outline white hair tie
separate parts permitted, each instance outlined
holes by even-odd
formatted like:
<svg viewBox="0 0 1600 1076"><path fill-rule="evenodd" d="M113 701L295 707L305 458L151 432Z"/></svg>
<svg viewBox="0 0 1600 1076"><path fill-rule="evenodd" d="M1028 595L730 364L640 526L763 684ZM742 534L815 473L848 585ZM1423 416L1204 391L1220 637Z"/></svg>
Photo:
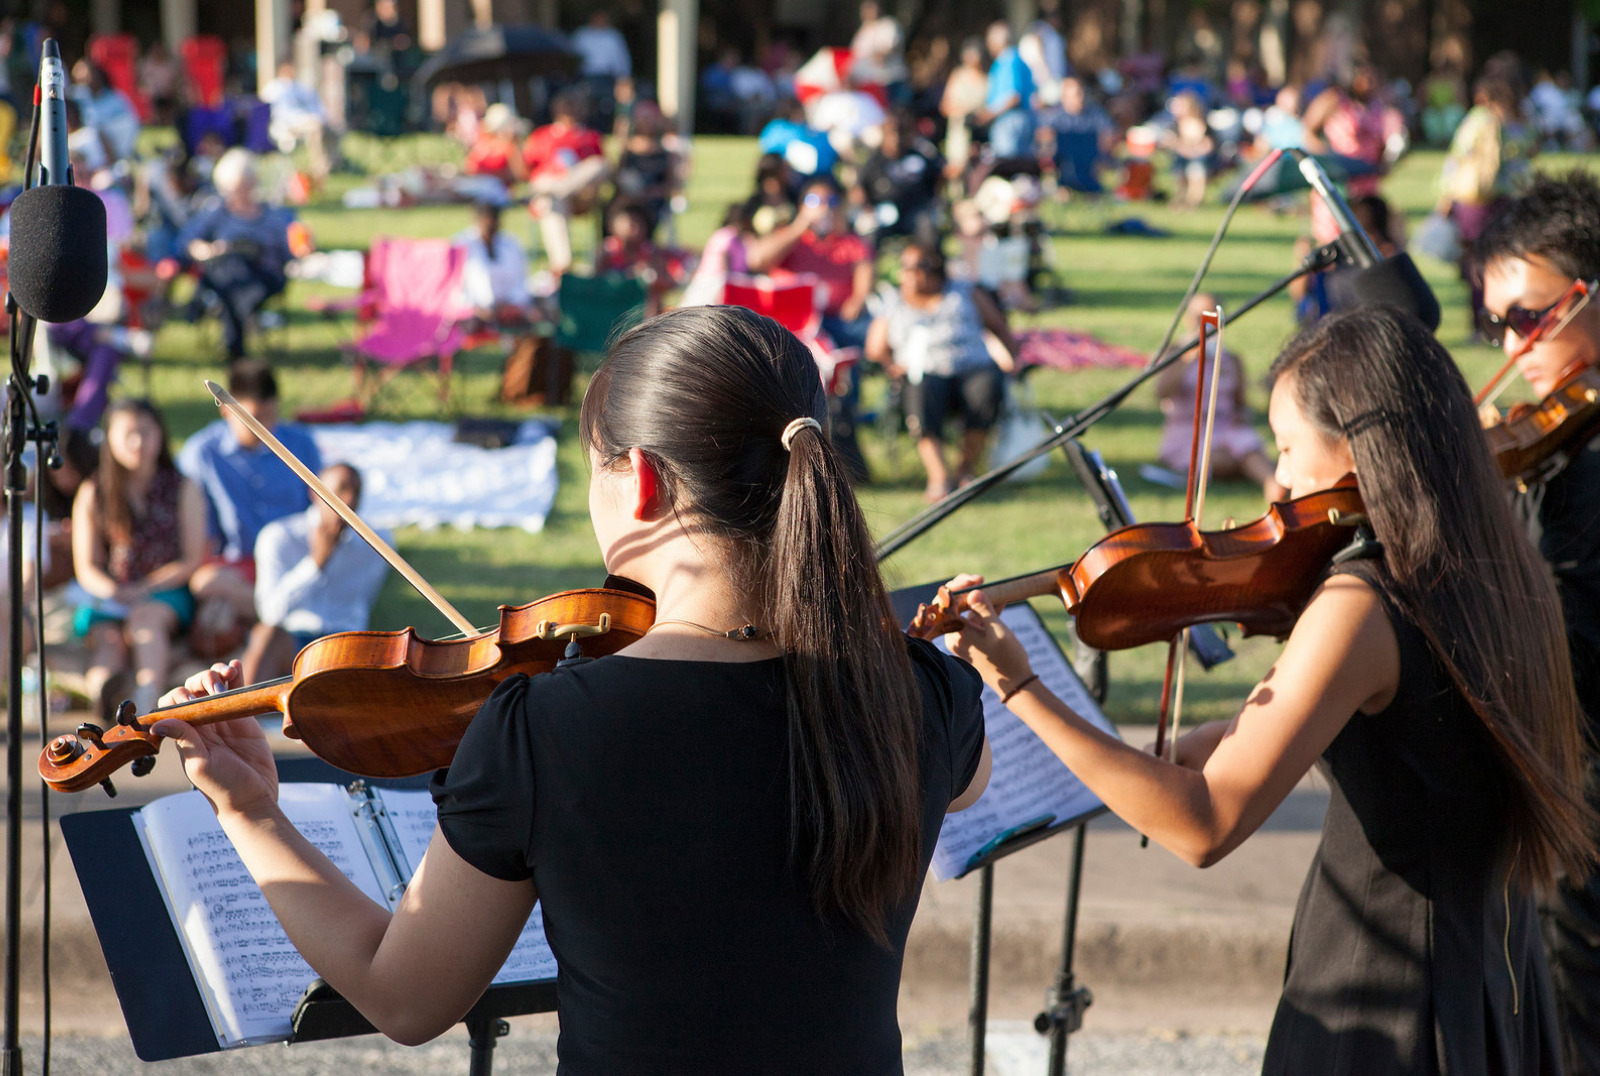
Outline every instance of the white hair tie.
<svg viewBox="0 0 1600 1076"><path fill-rule="evenodd" d="M805 428L821 431L821 425L815 418L803 417L791 421L785 428L780 436L780 441L785 451L792 451L792 440L796 433Z"/></svg>

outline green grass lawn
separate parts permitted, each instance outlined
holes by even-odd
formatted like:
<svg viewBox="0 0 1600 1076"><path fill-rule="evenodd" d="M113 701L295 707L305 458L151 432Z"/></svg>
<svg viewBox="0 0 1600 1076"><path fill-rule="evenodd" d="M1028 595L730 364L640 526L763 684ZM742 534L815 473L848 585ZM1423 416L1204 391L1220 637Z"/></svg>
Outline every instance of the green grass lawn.
<svg viewBox="0 0 1600 1076"><path fill-rule="evenodd" d="M1174 234L1166 239L1117 238L1086 231L1106 220L1106 211L1069 211L1064 220L1086 230L1055 239L1055 258L1074 305L1019 324L1065 324L1144 351L1156 347L1222 213L1218 205L1184 213L1155 205L1110 209L1110 218L1136 215ZM491 623L495 607L598 582L604 573L585 511L587 470L575 439L575 409L562 413L559 496L543 533L404 529L397 538L402 554L477 623ZM1072 561L1103 533L1094 511L1063 458L1035 480L1007 485L966 508L890 560L887 566L892 585L920 583L968 571L999 577ZM351 373L337 351L350 327L302 312L310 286L295 284L289 293L290 325L259 348L278 365L287 414L351 394ZM1229 308L1293 268L1292 240L1307 229L1307 218L1250 206L1239 213L1205 283ZM180 440L216 416L200 380L219 375L222 365L218 332L174 324L163 331L156 346L151 388ZM1141 481L1136 469L1154 456L1161 422L1152 390L1146 388L1084 438L1119 469L1139 519L1172 521L1181 514L1181 494ZM450 236L470 223L466 206L356 211L343 209L333 197L361 181L341 175L330 187L327 200L301 212L323 249L365 247L373 235ZM756 156L753 139L697 139L688 213L679 222L679 242L695 247L713 230L729 202L746 195ZM920 510L922 479L908 439L890 446L869 430L863 437L875 480L860 491L876 533L884 533ZM1239 659L1189 680L1186 721L1228 716L1277 652L1271 640L1236 641ZM1113 654L1108 711L1119 721L1153 721L1165 647ZM1467 341L1466 296L1452 269L1423 259L1422 267L1446 311L1439 335L1475 383L1493 367L1493 353ZM1228 340L1256 382L1293 328L1291 303L1280 297L1228 329ZM1126 380L1128 371L1041 372L1031 378L1040 405L1059 417L1091 403ZM458 357L452 404L458 414L495 414L500 355L482 352ZM1421 152L1405 160L1386 185L1414 228L1431 206L1440 155ZM425 634L444 634L449 625L396 576L382 592L373 627L415 626ZM449 148L425 135L393 145L355 134L348 149L354 159L375 167L444 160ZM406 374L379 399L383 418L439 417L432 375ZM1207 500L1207 524L1253 519L1265 508L1258 490L1242 483L1220 483ZM511 210L506 227L529 241L533 222ZM1059 602L1036 603L1056 630L1067 622ZM588 224L578 224L574 240L580 250L594 239ZM127 371L123 391L139 389L138 373ZM1254 402L1264 407L1264 393L1257 384Z"/></svg>

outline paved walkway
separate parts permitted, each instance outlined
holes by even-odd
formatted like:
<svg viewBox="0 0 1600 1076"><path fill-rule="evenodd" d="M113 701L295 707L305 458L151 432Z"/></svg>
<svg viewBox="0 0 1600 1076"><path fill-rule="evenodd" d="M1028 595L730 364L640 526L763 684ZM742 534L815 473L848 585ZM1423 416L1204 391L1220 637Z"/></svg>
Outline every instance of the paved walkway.
<svg viewBox="0 0 1600 1076"><path fill-rule="evenodd" d="M1083 1071L1143 1072L1145 1068L1090 1068L1092 1057L1159 1056L1165 1042L1186 1056L1223 1058L1148 1072L1232 1072L1223 1062L1266 1034L1281 977L1294 904L1316 841L1327 792L1311 777L1292 795L1264 829L1218 866L1200 872L1158 847L1139 848L1139 837L1113 817L1093 822L1087 841L1077 953L1078 981L1091 987L1096 999L1086 1018L1087 1044L1104 1035L1103 1056L1084 1046ZM1003 859L996 870L992 1018L1031 1021L1053 979L1058 958L1071 838L1063 835ZM911 1044L926 1043L935 1056L964 1040L975 879L927 886L908 949L901 1003L902 1025ZM113 1044L85 1045L86 1051L127 1049L125 1030L69 858L56 840L53 950L57 1032L113 1036ZM149 778L118 777L119 799L109 802L100 791L51 798L52 812L133 806L187 787L172 752L166 750ZM42 894L38 829L30 824L25 831L24 883L25 1023L37 1028L37 960ZM37 818L38 800L30 780L27 815ZM88 1065L63 1065L59 1071L120 1071ZM38 742L32 737L23 754L31 767ZM251 1051L251 1055L282 1058L280 1050ZM1131 742L1142 742L1143 730L1125 730ZM532 1066L507 1065L507 1071L542 1071ZM283 740L285 754L304 750ZM202 1066L173 1072L210 1072ZM448 1070L395 1068L396 1072Z"/></svg>

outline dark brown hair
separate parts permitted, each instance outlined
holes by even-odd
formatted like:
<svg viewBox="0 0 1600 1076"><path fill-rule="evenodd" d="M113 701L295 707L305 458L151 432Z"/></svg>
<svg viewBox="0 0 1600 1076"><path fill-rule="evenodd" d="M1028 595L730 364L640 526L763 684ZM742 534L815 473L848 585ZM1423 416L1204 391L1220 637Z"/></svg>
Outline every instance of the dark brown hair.
<svg viewBox="0 0 1600 1076"><path fill-rule="evenodd" d="M1581 871L1595 859L1595 815L1583 798L1587 756L1560 606L1551 574L1515 521L1501 477L1490 456L1466 382L1449 354L1417 320L1395 308L1364 305L1326 317L1296 337L1272 365L1272 378L1288 376L1302 412L1326 437L1348 438L1371 526L1384 549L1385 585L1406 617L1420 630L1440 664L1487 731L1508 780L1510 799L1507 854L1518 882L1526 887L1550 883L1561 870Z"/></svg>
<svg viewBox="0 0 1600 1076"><path fill-rule="evenodd" d="M108 438L101 444L96 484L96 507L100 525L108 546L128 543L132 538L132 514L127 493L129 471L115 460ZM157 472L174 469L165 421L158 409L147 399L120 399L111 404L104 414L104 428L109 432L112 420L120 414L149 417L156 425L161 436L161 448L157 464Z"/></svg>
<svg viewBox="0 0 1600 1076"><path fill-rule="evenodd" d="M264 360L244 358L234 361L229 368L229 393L238 399L264 403L278 399L278 385L271 365Z"/></svg>
<svg viewBox="0 0 1600 1076"><path fill-rule="evenodd" d="M781 649L786 664L791 853L820 914L836 913L886 944L885 916L920 885L921 803L918 757L919 701L905 641L896 628L862 511L851 489L846 465L828 438L827 402L815 362L803 343L775 322L740 307L685 308L651 319L620 338L588 386L581 411L581 439L602 466L613 466L637 446L658 472L662 497L685 522L719 536L733 549L735 582L758 603L751 611ZM822 429L801 428L787 451L779 439L792 420L814 418Z"/></svg>

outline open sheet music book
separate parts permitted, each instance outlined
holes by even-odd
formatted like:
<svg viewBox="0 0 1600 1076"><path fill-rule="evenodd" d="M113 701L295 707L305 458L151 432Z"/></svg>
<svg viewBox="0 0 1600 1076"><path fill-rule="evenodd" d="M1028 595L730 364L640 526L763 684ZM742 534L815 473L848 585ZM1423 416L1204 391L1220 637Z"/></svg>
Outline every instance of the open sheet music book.
<svg viewBox="0 0 1600 1076"><path fill-rule="evenodd" d="M222 1048L289 1040L292 1016L299 997L316 976L290 942L258 886L252 880L202 794L192 791L157 799L132 817ZM435 828L436 811L429 792L368 789L359 782L348 789L335 784L283 784L278 799L289 820L371 899L393 910L420 861ZM557 965L544 936L542 913L536 906L495 984L555 979Z"/></svg>
<svg viewBox="0 0 1600 1076"><path fill-rule="evenodd" d="M947 880L967 873L973 855L1006 832L1051 815L1050 825L1061 825L1089 814L1103 804L1031 730L1005 707L997 694L986 686L983 692L984 718L992 755L992 774L983 796L966 811L946 815L931 865L936 878ZM1001 616L1023 645L1042 684L1086 720L1115 736L1117 731L1097 705L1036 612L1024 602L1007 607Z"/></svg>

